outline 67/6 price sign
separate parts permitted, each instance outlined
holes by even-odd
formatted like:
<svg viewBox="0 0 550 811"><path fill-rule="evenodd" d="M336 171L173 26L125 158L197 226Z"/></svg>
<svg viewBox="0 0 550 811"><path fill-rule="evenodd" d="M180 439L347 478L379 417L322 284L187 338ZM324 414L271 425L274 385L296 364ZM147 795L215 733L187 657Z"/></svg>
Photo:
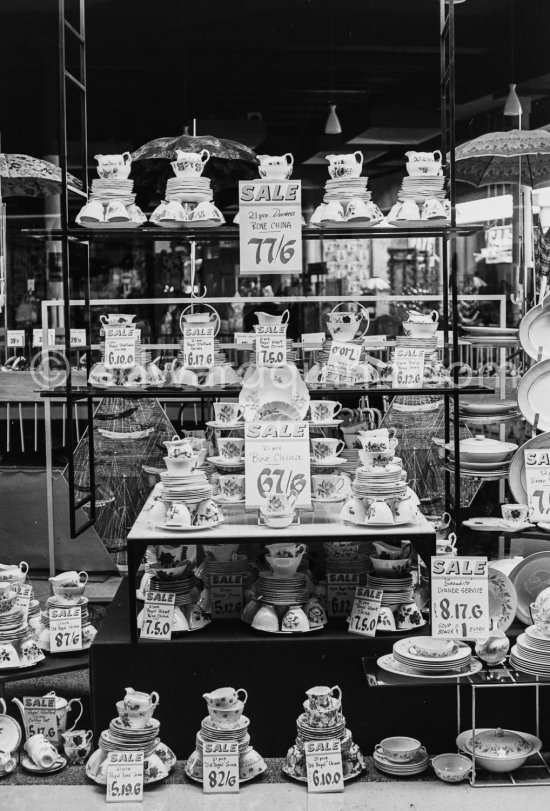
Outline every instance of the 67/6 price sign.
<svg viewBox="0 0 550 811"><path fill-rule="evenodd" d="M309 427L308 422L287 422L245 423L245 500L247 509L260 507L264 499L275 496L296 496L296 506L310 507L311 502L310 456L309 443Z"/></svg>
<svg viewBox="0 0 550 811"><path fill-rule="evenodd" d="M240 275L279 274L299 273L302 269L302 242L301 181L261 181L239 182Z"/></svg>

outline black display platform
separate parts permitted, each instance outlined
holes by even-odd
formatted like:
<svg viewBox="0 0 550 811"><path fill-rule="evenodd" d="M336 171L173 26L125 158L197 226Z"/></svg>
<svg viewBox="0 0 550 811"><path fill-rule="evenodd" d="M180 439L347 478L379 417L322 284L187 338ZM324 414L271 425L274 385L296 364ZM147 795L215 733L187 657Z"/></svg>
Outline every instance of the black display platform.
<svg viewBox="0 0 550 811"><path fill-rule="evenodd" d="M40 678L88 668L89 660L89 650L86 651L71 653L63 655L51 655L46 652L46 658L35 666L30 668L25 668L0 672L0 697L5 699L6 685L10 683L24 681L29 679Z"/></svg>
<svg viewBox="0 0 550 811"><path fill-rule="evenodd" d="M195 747L195 737L206 711L203 692L223 686L243 687L250 693L245 713L251 719L250 732L254 746L266 757L282 757L296 737L296 720L302 709L306 689L318 684L339 685L343 692L343 708L348 726L367 755L384 736L398 734L416 736L432 751L453 751L456 734L456 686L432 684L397 687L368 687L361 658L389 652L398 634L366 638L347 633L345 620L332 620L322 632L290 637L258 633L242 622L218 621L202 631L187 634L167 642L130 642L127 618L128 585L126 578L121 585L90 651L90 667L93 727L96 738L116 714L115 702L123 697L127 686L160 693L160 703L155 715L161 722L161 737L182 758L188 757ZM480 722L533 732L534 702L531 690L518 688L503 693L499 690L486 691L483 708L478 708ZM463 729L471 726L469 688L462 688ZM546 691L541 689L541 717L548 714Z"/></svg>

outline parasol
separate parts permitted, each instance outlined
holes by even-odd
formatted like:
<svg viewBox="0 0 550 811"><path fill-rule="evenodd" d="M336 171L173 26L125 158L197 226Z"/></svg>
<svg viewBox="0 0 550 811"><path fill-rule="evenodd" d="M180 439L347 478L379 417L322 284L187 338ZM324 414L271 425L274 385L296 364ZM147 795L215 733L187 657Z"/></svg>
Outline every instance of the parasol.
<svg viewBox="0 0 550 811"><path fill-rule="evenodd" d="M532 188L550 181L550 132L540 130L515 130L487 133L457 147L455 154L455 164L456 180L478 187L502 183L514 184L520 180L519 168L521 164L521 183Z"/></svg>
<svg viewBox="0 0 550 811"><path fill-rule="evenodd" d="M257 163L256 154L252 149L238 142L226 139L221 139L208 135L196 136L185 134L173 137L162 137L149 142L138 148L132 155L132 161L158 158L174 160L176 149L189 152L199 152L203 149L207 149L210 153L211 158L218 158L226 160L239 160Z"/></svg>
<svg viewBox="0 0 550 811"><path fill-rule="evenodd" d="M62 180L61 168L48 161L21 154L12 154L0 153L0 198L5 197L23 196L30 197L43 197L59 194ZM81 182L69 173L68 178L68 183L72 190L79 191L82 187Z"/></svg>

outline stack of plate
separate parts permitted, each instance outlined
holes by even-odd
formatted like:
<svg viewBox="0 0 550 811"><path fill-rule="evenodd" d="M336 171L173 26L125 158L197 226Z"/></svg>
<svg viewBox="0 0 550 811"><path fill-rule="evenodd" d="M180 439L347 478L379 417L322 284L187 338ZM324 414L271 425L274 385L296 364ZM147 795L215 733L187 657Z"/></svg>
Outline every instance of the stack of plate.
<svg viewBox="0 0 550 811"><path fill-rule="evenodd" d="M212 201L213 197L210 178L199 176L194 174L187 177L183 176L172 177L167 180L165 200L170 201L175 200L183 203L188 202L195 202Z"/></svg>
<svg viewBox="0 0 550 811"><path fill-rule="evenodd" d="M327 573L351 573L360 575L360 582L362 584L369 568L369 560L367 556L359 554L356 558L336 558L326 557L326 569Z"/></svg>
<svg viewBox="0 0 550 811"><path fill-rule="evenodd" d="M118 717L110 721L109 730L104 730L100 736L99 744L106 752L123 750L136 751L143 751L146 756L152 752L159 741L158 735L160 728L160 723L156 718L151 718L146 727L139 729L134 729L124 725L121 719Z"/></svg>
<svg viewBox="0 0 550 811"><path fill-rule="evenodd" d="M342 739L346 731L346 720L341 713L339 718L335 723L330 726L325 727L319 726L311 726L308 722L308 715L304 712L297 718L297 728L299 736L303 741L328 740L337 738Z"/></svg>
<svg viewBox="0 0 550 811"><path fill-rule="evenodd" d="M507 346L517 344L519 340L519 330L516 328L505 328L493 326L462 326L465 333L465 339L472 344L480 344L497 347L500 345Z"/></svg>
<svg viewBox="0 0 550 811"><path fill-rule="evenodd" d="M214 356L213 361L209 368L216 366L225 365L228 361L226 353L222 349L222 344L220 340L214 337ZM179 340L179 345L178 356L183 365L184 355L184 340L182 336ZM207 368L206 366L201 368Z"/></svg>
<svg viewBox="0 0 550 811"><path fill-rule="evenodd" d="M425 175L417 176L407 176L403 177L401 188L398 194L398 200L401 202L411 200L421 205L428 199L433 199L444 200L446 197L444 176L429 176Z"/></svg>
<svg viewBox="0 0 550 811"><path fill-rule="evenodd" d="M423 349L425 353L425 358L430 360L434 359L438 359L437 350L437 337L422 338L418 338L406 336L397 336L395 339L395 346L397 347L414 348Z"/></svg>
<svg viewBox="0 0 550 811"><path fill-rule="evenodd" d="M413 578L411 574L394 577L385 577L372 574L367 574L367 587L373 589L382 590L382 605L392 608L404 604L413 602Z"/></svg>
<svg viewBox="0 0 550 811"><path fill-rule="evenodd" d="M247 749L250 744L250 735L246 731L246 726L245 729L245 734L241 738L242 730L238 730L238 739L235 735L230 739L234 740L238 740L238 750L240 755ZM201 753L203 752L205 740L210 742L210 738L205 738L202 729L196 734L196 749ZM235 733L235 730L229 730L234 733Z"/></svg>
<svg viewBox="0 0 550 811"><path fill-rule="evenodd" d="M134 203L136 195L133 192L133 180L129 179L123 179L114 178L110 179L92 179L91 192L89 196L90 201L94 200L106 204L115 200L120 202L124 205L130 205Z"/></svg>
<svg viewBox="0 0 550 811"><path fill-rule="evenodd" d="M358 449L349 449L345 448L340 454L340 458L346 462L341 467L341 471L354 475L361 464L359 457Z"/></svg>
<svg viewBox="0 0 550 811"><path fill-rule="evenodd" d="M516 645L512 647L510 655L510 665L516 669L531 675L545 677L550 677L550 638L541 633L535 626L528 626L525 632L517 637Z"/></svg>
<svg viewBox="0 0 550 811"><path fill-rule="evenodd" d="M235 560L227 561L217 561L213 559L206 558L202 564L200 576L206 585L210 586L210 578L214 575L221 575L240 576L243 578L242 583L245 588L251 585L252 577L247 556L243 554L237 556Z"/></svg>
<svg viewBox="0 0 550 811"><path fill-rule="evenodd" d="M323 198L323 203L336 202L340 202L344 207L352 200L360 200L366 203L370 202L372 198L372 194L367 187L369 177L353 177L351 178L337 178L327 180L325 184L325 194Z"/></svg>
<svg viewBox="0 0 550 811"><path fill-rule="evenodd" d="M243 714L238 721L230 728L220 726L209 716L205 717L201 723L201 735L203 742L233 741L243 742L248 735L247 731L251 720Z"/></svg>
<svg viewBox="0 0 550 811"><path fill-rule="evenodd" d="M306 587L306 578L304 574L298 573L294 575L286 577L276 577L273 572L261 572L255 586L256 595L258 599L265 603L282 606L305 604L308 600L308 595Z"/></svg>
<svg viewBox="0 0 550 811"><path fill-rule="evenodd" d="M202 470L196 470L191 473L186 475L179 475L166 472L161 472L160 477L162 485L160 495L161 499L167 501L188 504L198 504L203 500L212 497L212 487L208 482L206 475Z"/></svg>
<svg viewBox="0 0 550 811"><path fill-rule="evenodd" d="M362 498L367 497L373 497L377 499L385 497L402 497L406 494L407 485L406 480L402 479L403 470L400 465L391 464L381 472L375 475L367 471L366 467L361 467L357 468L354 481L352 485L352 490L354 494Z"/></svg>
<svg viewBox="0 0 550 811"><path fill-rule="evenodd" d="M375 765L378 770L386 774L396 776L410 776L420 774L426 770L429 762L429 756L424 748L416 754L412 760L402 763L394 762L390 760L376 750L373 753L373 760Z"/></svg>
<svg viewBox="0 0 550 811"><path fill-rule="evenodd" d="M166 592L175 594L175 605L178 606L194 604L198 602L200 596L197 581L193 572L185 572L177 579L172 579L168 581L156 577L152 577L149 584L149 591Z"/></svg>
<svg viewBox="0 0 550 811"><path fill-rule="evenodd" d="M458 642L453 645L446 654L428 655L419 652L419 647L424 639L431 639L431 637L414 637L397 640L393 646L393 657L396 662L423 674L432 675L438 675L455 671L468 669L472 658L470 647L464 643Z"/></svg>
<svg viewBox="0 0 550 811"><path fill-rule="evenodd" d="M460 400L459 410L459 414L465 422L484 425L490 422L502 422L520 415L516 399L492 399L485 397L477 401L470 401Z"/></svg>

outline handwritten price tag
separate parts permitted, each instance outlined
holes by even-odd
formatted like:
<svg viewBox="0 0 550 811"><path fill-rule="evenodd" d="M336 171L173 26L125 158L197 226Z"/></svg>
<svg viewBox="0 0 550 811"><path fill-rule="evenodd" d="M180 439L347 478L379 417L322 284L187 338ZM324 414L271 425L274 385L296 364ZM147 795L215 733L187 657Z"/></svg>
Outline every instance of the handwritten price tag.
<svg viewBox="0 0 550 811"><path fill-rule="evenodd" d="M302 237L301 184L300 180L284 181L258 181L239 181L240 272L241 275L257 275L262 273L277 274L302 273Z"/></svg>
<svg viewBox="0 0 550 811"><path fill-rule="evenodd" d="M394 356L393 367L393 373L392 388L408 388L421 387L423 383L424 373L424 350L420 349L401 347L396 347Z"/></svg>
<svg viewBox="0 0 550 811"><path fill-rule="evenodd" d="M25 343L25 330L7 330L7 347L24 347Z"/></svg>
<svg viewBox="0 0 550 811"><path fill-rule="evenodd" d="M329 572L327 575L327 604L329 617L349 617L354 601L356 588L359 584L360 575L357 573L349 573Z"/></svg>
<svg viewBox="0 0 550 811"><path fill-rule="evenodd" d="M491 626L489 611L488 578L488 562L486 557L447 557L431 557L431 600L432 636L459 639L475 639L487 637Z"/></svg>
<svg viewBox="0 0 550 811"><path fill-rule="evenodd" d="M210 575L210 591L212 611L212 616L219 619L223 619L240 618L243 606L243 598L242 575Z"/></svg>
<svg viewBox="0 0 550 811"><path fill-rule="evenodd" d="M56 653L80 650L82 649L82 629L81 610L79 606L75 606L64 608L50 608L50 653Z"/></svg>
<svg viewBox="0 0 550 811"><path fill-rule="evenodd" d="M350 618L348 630L350 633L354 633L365 636L375 636L382 596L382 591L370 589L359 586L356 590L355 598Z"/></svg>
<svg viewBox="0 0 550 811"><path fill-rule="evenodd" d="M108 753L107 762L106 802L143 802L144 762L144 751L117 751Z"/></svg>
<svg viewBox="0 0 550 811"><path fill-rule="evenodd" d="M26 584L21 586L16 600L16 605L24 610L24 619L25 623L27 622L30 603L33 591L33 586Z"/></svg>
<svg viewBox="0 0 550 811"><path fill-rule="evenodd" d="M355 344L336 341L333 341L331 347L326 369L326 382L348 385L354 385L356 378L356 368L359 363L361 352L361 346Z"/></svg>
<svg viewBox="0 0 550 811"><path fill-rule="evenodd" d="M239 793L239 754L237 741L205 742L203 753L203 791L208 794L221 793Z"/></svg>
<svg viewBox="0 0 550 811"><path fill-rule="evenodd" d="M340 739L331 739L324 741L305 741L305 749L308 786L308 793L340 792L344 790L343 772Z"/></svg>
<svg viewBox="0 0 550 811"><path fill-rule="evenodd" d="M254 337L251 333L234 332L234 341L235 345L252 347L254 344Z"/></svg>
<svg viewBox="0 0 550 811"><path fill-rule="evenodd" d="M308 422L245 422L245 464L247 474L245 480L245 500L247 508L259 508L265 498L278 495L289 496L296 493L296 506L310 507L311 503L310 453L309 444L309 427Z"/></svg>
<svg viewBox="0 0 550 811"><path fill-rule="evenodd" d="M32 343L33 347L42 347L43 343L43 334L42 329L33 329L33 341ZM56 332L55 328L49 328L47 332L47 339L48 345L55 345L56 337Z"/></svg>
<svg viewBox="0 0 550 811"><path fill-rule="evenodd" d="M546 522L550 521L550 449L544 450L524 451L525 463L524 467L528 505L531 509L530 520L535 521Z"/></svg>
<svg viewBox="0 0 550 811"><path fill-rule="evenodd" d="M112 369L123 369L135 367L136 347L136 335L134 327L124 326L108 326L104 326L105 338L105 367Z"/></svg>
<svg viewBox="0 0 550 811"><path fill-rule="evenodd" d="M213 326L199 327L185 326L183 332L183 365L189 368L208 368L214 366L214 333L215 327Z"/></svg>
<svg viewBox="0 0 550 811"><path fill-rule="evenodd" d="M144 596L145 598L140 638L145 639L165 640L171 638L175 603L175 593L146 591Z"/></svg>
<svg viewBox="0 0 550 811"><path fill-rule="evenodd" d="M55 696L42 696L38 697L30 696L24 696L23 700L25 729L27 737L37 734L42 734L47 738L53 741L58 739L57 722L56 700Z"/></svg>
<svg viewBox="0 0 550 811"><path fill-rule="evenodd" d="M303 351L313 351L321 349L323 344L325 340L325 332L319 333L306 333L301 335L301 339L303 346Z"/></svg>
<svg viewBox="0 0 550 811"><path fill-rule="evenodd" d="M276 335L256 335L256 365L261 366L276 367L286 365L287 355L286 333Z"/></svg>
<svg viewBox="0 0 550 811"><path fill-rule="evenodd" d="M86 345L86 329L71 329L70 334L70 345L75 348L82 347Z"/></svg>

